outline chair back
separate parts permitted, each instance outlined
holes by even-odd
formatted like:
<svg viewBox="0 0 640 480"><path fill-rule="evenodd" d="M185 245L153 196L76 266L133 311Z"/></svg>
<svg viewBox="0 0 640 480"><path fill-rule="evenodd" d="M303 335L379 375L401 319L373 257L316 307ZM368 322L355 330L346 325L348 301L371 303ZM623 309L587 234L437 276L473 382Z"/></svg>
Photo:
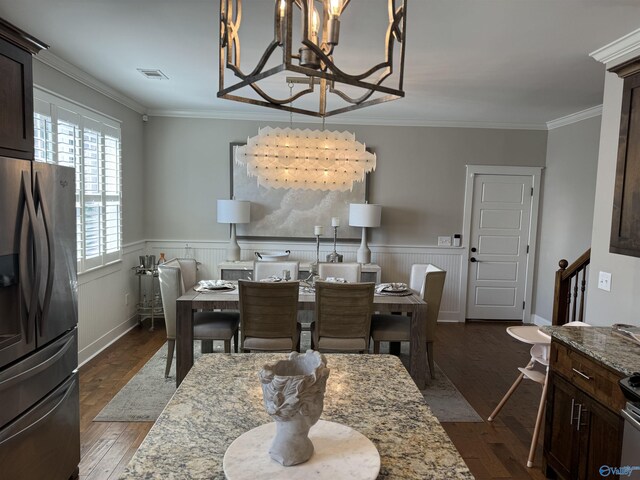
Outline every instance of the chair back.
<svg viewBox="0 0 640 480"><path fill-rule="evenodd" d="M427 342L434 341L436 328L446 276L446 271L432 264L412 264L410 280L410 288L419 293L423 299L427 304Z"/></svg>
<svg viewBox="0 0 640 480"><path fill-rule="evenodd" d="M371 322L371 316L373 312L373 303L375 283L350 283L346 284L317 281L315 285L316 302L315 307L315 328L317 338L327 337L345 339L363 339L363 348L354 348L353 350L368 350Z"/></svg>
<svg viewBox="0 0 640 480"><path fill-rule="evenodd" d="M167 338L171 339L175 338L176 332L176 300L196 284L196 280L197 264L195 259L172 259L167 262L158 266L158 275L166 328L167 334Z"/></svg>
<svg viewBox="0 0 640 480"><path fill-rule="evenodd" d="M297 320L299 289L299 282L280 282L274 283L239 280L239 307L241 327L241 346L244 346L246 337L269 338L283 338L288 337L292 339L292 348L296 347L297 331Z"/></svg>
<svg viewBox="0 0 640 480"><path fill-rule="evenodd" d="M350 283L356 283L361 281L361 265L358 263L320 263L318 266L318 275L323 280L329 277L342 278Z"/></svg>
<svg viewBox="0 0 640 480"><path fill-rule="evenodd" d="M275 276L282 277L283 270L287 270L290 272L291 280L298 280L299 265L299 261L279 261L275 262L259 261L255 261L253 268L253 280L257 281L265 279L271 276Z"/></svg>

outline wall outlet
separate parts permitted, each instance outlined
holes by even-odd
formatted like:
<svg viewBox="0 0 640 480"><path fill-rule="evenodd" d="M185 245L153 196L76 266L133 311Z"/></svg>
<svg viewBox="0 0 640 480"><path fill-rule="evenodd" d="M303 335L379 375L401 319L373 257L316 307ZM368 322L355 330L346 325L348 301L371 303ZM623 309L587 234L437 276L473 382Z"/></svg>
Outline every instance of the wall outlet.
<svg viewBox="0 0 640 480"><path fill-rule="evenodd" d="M611 291L611 279L612 277L611 273L599 271L598 284L598 288L605 291Z"/></svg>
<svg viewBox="0 0 640 480"><path fill-rule="evenodd" d="M124 298L125 302L125 306L128 306L129 304L129 293L125 293L125 300Z"/></svg>
<svg viewBox="0 0 640 480"><path fill-rule="evenodd" d="M451 236L438 236L438 246L451 246Z"/></svg>

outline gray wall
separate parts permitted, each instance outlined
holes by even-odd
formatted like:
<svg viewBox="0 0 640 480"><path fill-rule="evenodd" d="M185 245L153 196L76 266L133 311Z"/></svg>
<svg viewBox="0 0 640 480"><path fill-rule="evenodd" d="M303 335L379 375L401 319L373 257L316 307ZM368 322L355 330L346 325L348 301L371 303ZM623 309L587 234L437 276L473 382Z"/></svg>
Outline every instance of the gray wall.
<svg viewBox="0 0 640 480"><path fill-rule="evenodd" d="M599 116L552 130L548 132L546 166L544 174L538 235L538 248L534 284L534 306L533 313L545 320L551 321L552 317L555 272L558 268L558 260L565 258L571 263L590 247L592 229L601 117Z"/></svg>
<svg viewBox="0 0 640 480"><path fill-rule="evenodd" d="M609 253L610 233L618 141L622 96L623 81L613 73L606 73L596 190L592 238L592 253L589 278L587 316L587 322L597 325L609 325L615 323L627 323L640 325L640 258ZM597 288L597 280L599 271L611 272L612 276L610 293Z"/></svg>
<svg viewBox="0 0 640 480"><path fill-rule="evenodd" d="M144 172L143 125L141 115L117 102L76 81L39 61L35 60L33 64L34 74L34 84L65 98L117 119L122 122L121 129L122 136L123 228L123 244L146 239L143 227L143 201L145 193Z"/></svg>
<svg viewBox="0 0 640 480"><path fill-rule="evenodd" d="M371 242L380 245L437 245L437 235L451 235L462 231L466 164L541 166L545 164L547 131L418 127L344 126L329 124L327 128L333 130L347 130L355 132L357 140L372 148L378 156L377 168L371 177L369 202L383 205L382 228L371 230ZM259 127L265 125L258 122L184 118L151 117L146 125L145 145L147 190L145 212L145 231L148 239L183 240L227 240L229 232L228 226L215 223L216 198L229 198L229 142L246 141L247 137L256 135ZM319 128L295 122L294 127Z"/></svg>

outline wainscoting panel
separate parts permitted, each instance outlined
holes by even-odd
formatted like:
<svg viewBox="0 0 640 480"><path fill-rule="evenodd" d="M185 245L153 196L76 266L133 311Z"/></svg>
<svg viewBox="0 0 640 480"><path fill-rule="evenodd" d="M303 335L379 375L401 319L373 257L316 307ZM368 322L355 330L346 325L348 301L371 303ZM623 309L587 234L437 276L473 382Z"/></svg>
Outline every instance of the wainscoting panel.
<svg viewBox="0 0 640 480"><path fill-rule="evenodd" d="M125 247L123 256L121 261L80 275L78 279L78 319L79 363L83 364L135 325L137 321L136 306L138 299L138 287L137 280L131 268L138 264L138 256L144 253L146 242L142 241ZM125 297L128 293L128 305L125 305Z"/></svg>
<svg viewBox="0 0 640 480"><path fill-rule="evenodd" d="M463 249L459 248L384 246L369 245L372 251L372 261L382 267L382 282L408 282L412 263L432 263L447 271L446 279L439 319L441 321L464 322L464 300L461 296ZM218 264L226 260L227 242L214 241L208 242L193 242L152 240L147 243L147 253L159 256L160 252L164 252L167 259L178 257L191 256L201 262L198 279L218 278ZM306 262L313 262L316 258L316 248L314 243L292 242L240 242L243 260L254 260L254 251L291 251L290 258ZM344 255L344 262L355 261L358 244L338 244L337 251ZM333 245L322 243L320 247L320 261L324 260L326 255L333 250Z"/></svg>

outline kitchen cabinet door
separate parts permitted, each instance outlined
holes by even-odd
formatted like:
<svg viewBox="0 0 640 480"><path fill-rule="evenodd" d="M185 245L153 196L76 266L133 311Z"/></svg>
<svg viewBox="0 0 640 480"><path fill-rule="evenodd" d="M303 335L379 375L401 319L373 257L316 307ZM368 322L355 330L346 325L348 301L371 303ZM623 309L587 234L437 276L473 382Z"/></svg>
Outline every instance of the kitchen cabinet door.
<svg viewBox="0 0 640 480"><path fill-rule="evenodd" d="M560 377L551 371L547 396L547 406L544 447L546 463L558 474L563 478L572 478L571 472L575 469L574 464L577 457L579 445L577 438L577 430L572 426L575 422L576 400L578 396L578 390Z"/></svg>

